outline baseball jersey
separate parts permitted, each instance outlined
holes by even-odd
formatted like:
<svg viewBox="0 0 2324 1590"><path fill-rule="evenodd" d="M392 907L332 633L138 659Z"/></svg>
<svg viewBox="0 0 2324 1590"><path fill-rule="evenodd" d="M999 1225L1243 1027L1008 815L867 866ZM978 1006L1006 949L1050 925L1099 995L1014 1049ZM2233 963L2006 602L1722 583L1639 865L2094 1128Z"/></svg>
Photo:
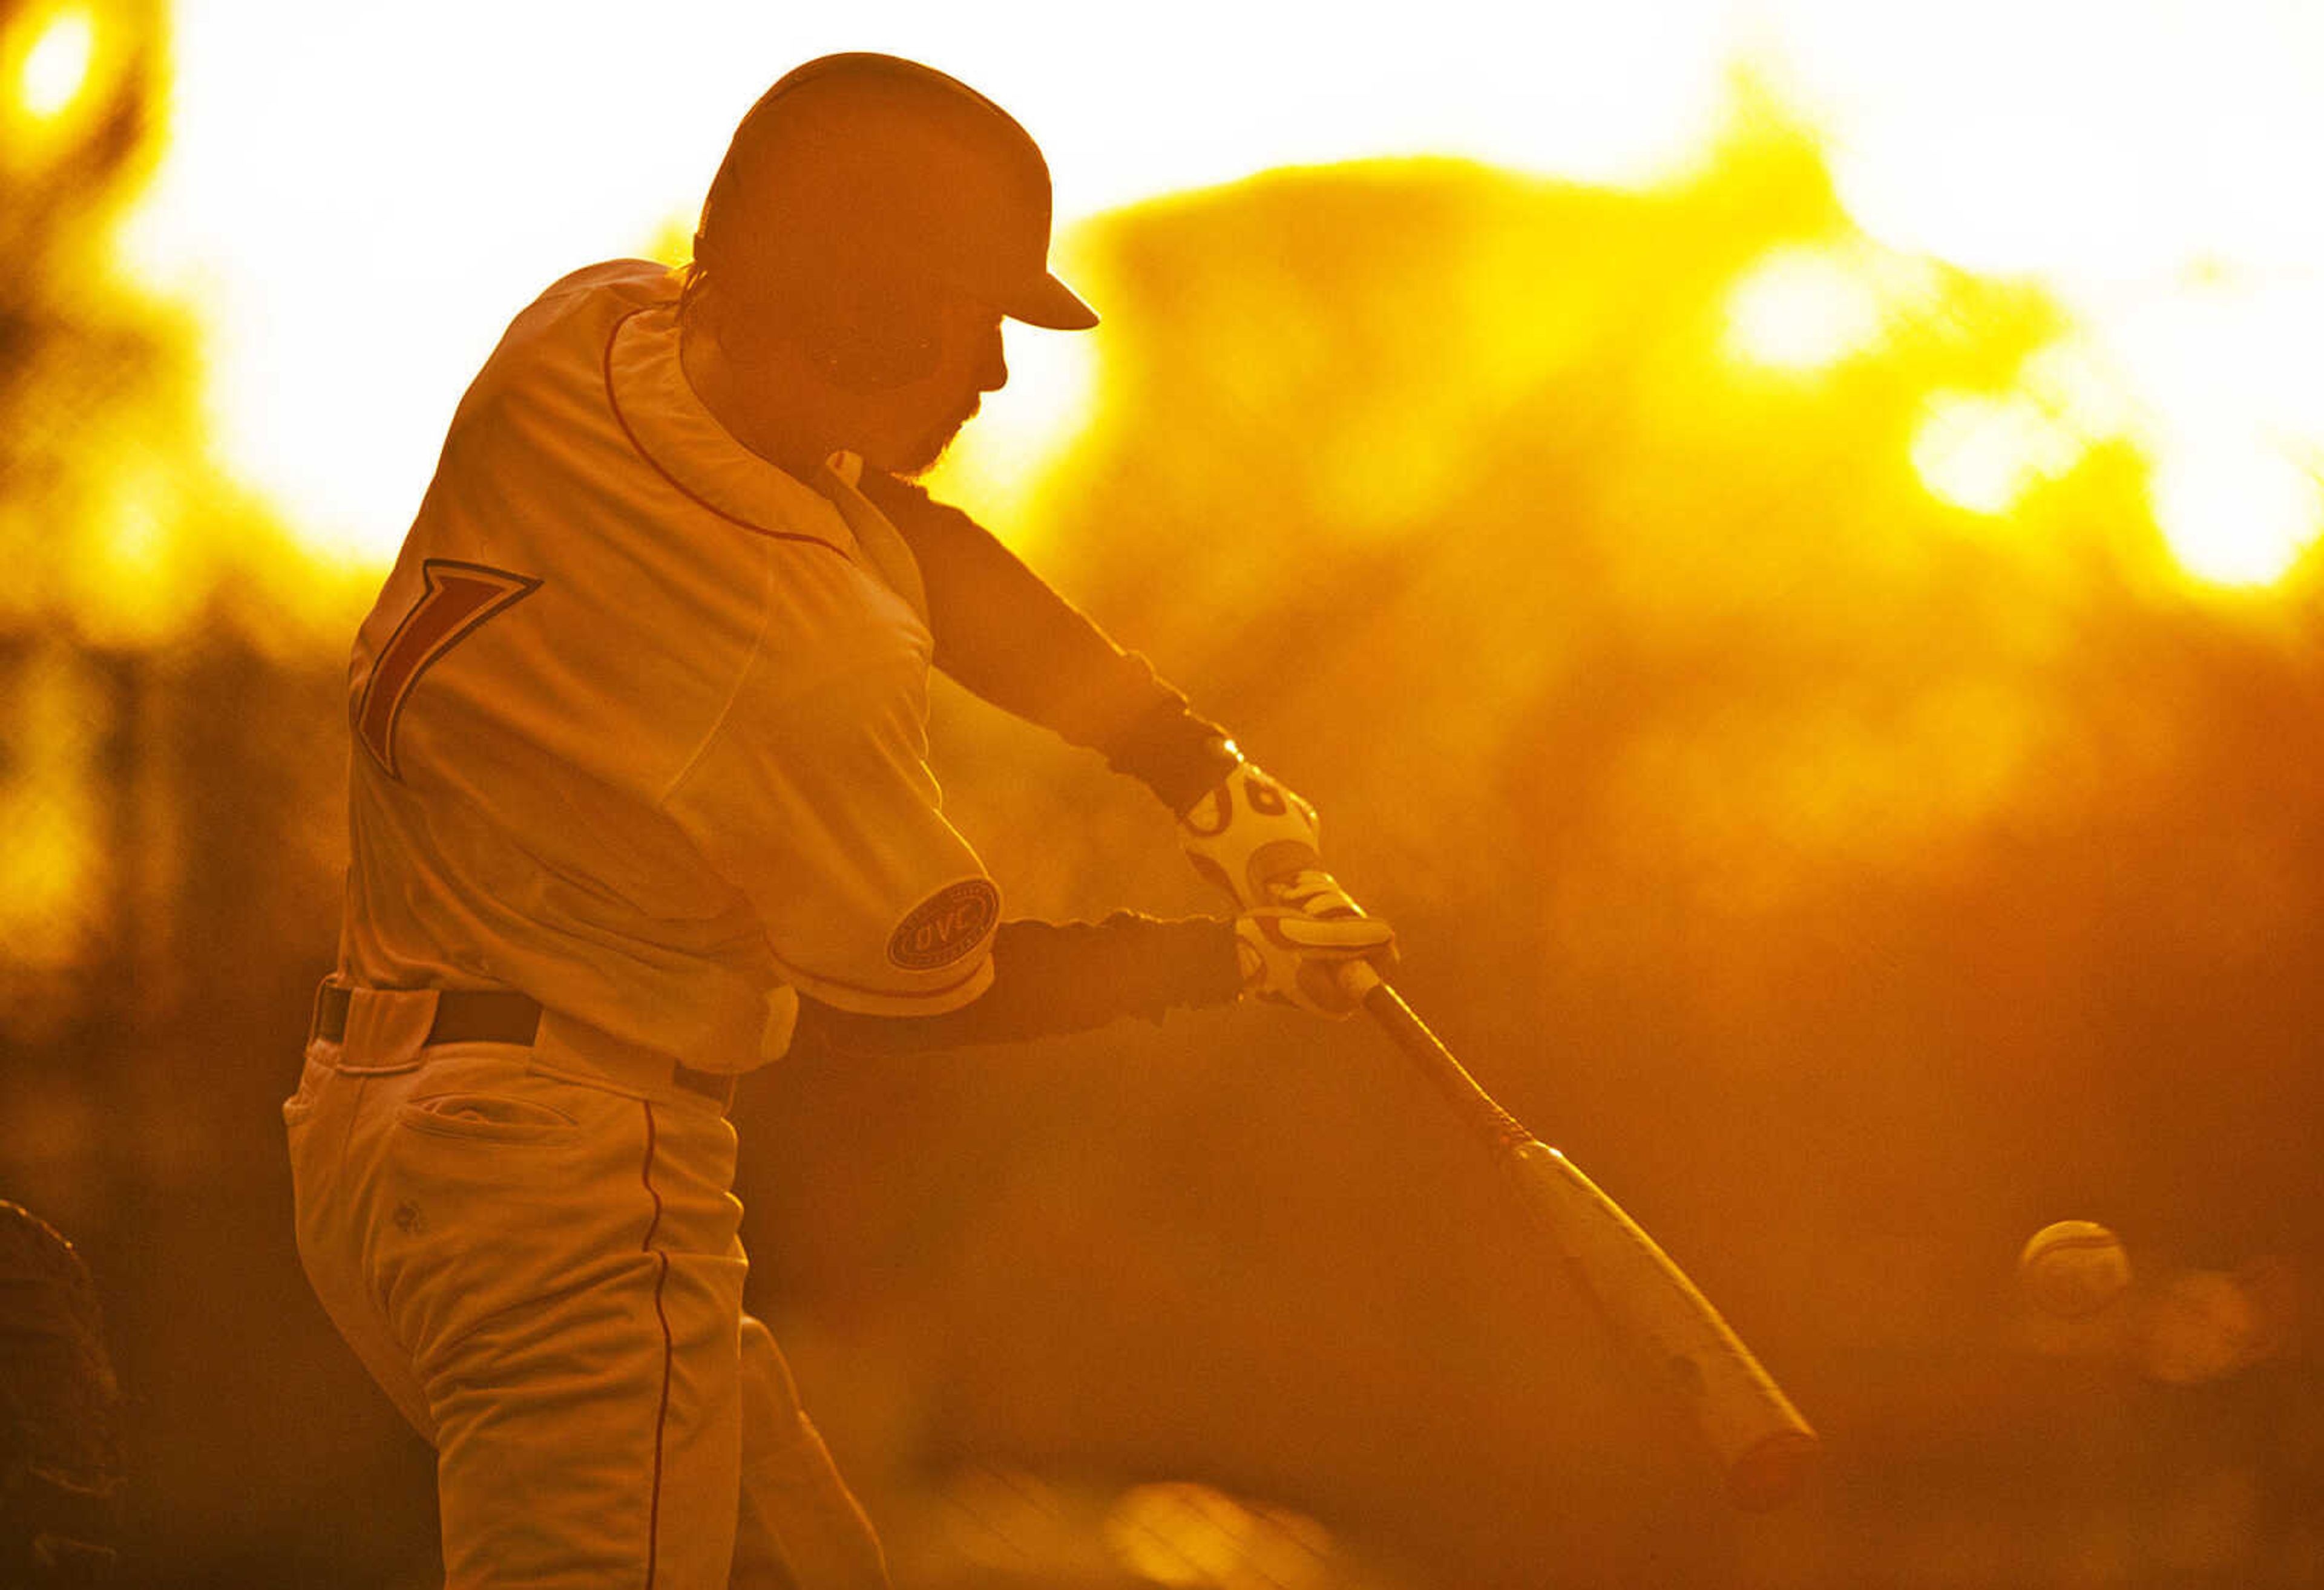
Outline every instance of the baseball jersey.
<svg viewBox="0 0 2324 1590"><path fill-rule="evenodd" d="M798 992L866 1016L941 1014L973 1000L988 985L1000 895L968 844L945 821L926 756L927 677L933 645L918 566L902 537L856 488L861 464L836 455L811 483L797 480L734 441L694 395L678 362L678 275L644 262L614 262L563 279L516 319L459 405L431 486L350 659L352 857L339 970L372 987L508 987L621 1038L709 1070L744 1071L783 1047Z"/></svg>

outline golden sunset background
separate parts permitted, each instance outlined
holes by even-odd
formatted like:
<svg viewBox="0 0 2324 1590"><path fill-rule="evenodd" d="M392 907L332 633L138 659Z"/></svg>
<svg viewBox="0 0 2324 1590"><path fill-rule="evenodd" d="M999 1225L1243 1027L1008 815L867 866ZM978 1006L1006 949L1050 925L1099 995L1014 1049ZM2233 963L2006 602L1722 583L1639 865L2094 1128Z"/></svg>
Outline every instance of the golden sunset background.
<svg viewBox="0 0 2324 1590"><path fill-rule="evenodd" d="M1811 1503L1767 1520L1724 1513L1704 1459L1536 1245L1441 1104L1371 1030L1235 1010L1014 1049L763 1074L739 1104L754 1292L908 1586L2292 1585L2324 1579L2324 1404L2308 1313L2324 1240L2313 1194L2324 1092L2324 22L2299 5L1729 5L1434 9L1391 22L1259 4L1127 19L1065 9L862 7L844 23L708 5L649 28L608 6L0 3L0 1190L74 1234L99 1279L125 1394L131 1585L407 1586L438 1582L429 1458L334 1337L297 1270L277 1113L336 937L346 646L421 490L456 396L511 314L565 270L622 253L682 261L695 206L739 113L789 64L842 47L913 54L992 93L1041 138L1057 179L1060 270L1106 317L1085 336L1012 330L1012 379L933 478L1322 808L1333 869L1401 932L1406 992L1503 1101L1624 1201L1700 1281L1827 1436L1830 1473ZM940 685L932 731L949 809L1023 915L1213 912L1153 802L1089 758ZM2012 1273L2025 1237L2065 1217L2119 1230L2138 1277L2122 1306L2080 1325L2028 1314Z"/></svg>

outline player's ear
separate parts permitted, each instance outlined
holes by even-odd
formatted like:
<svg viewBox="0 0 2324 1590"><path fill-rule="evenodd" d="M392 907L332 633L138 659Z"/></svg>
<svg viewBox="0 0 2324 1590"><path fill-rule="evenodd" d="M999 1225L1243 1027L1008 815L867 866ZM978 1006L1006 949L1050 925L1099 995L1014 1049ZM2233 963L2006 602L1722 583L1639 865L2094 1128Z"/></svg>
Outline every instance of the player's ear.
<svg viewBox="0 0 2324 1590"><path fill-rule="evenodd" d="M713 338L728 362L745 374L770 373L789 355L801 358L823 379L845 391L873 393L911 384L934 373L942 363L947 297L938 286L918 273L865 268L851 271L789 272L781 281L753 281L748 293L736 291L717 272L691 266L680 299L680 314Z"/></svg>
<svg viewBox="0 0 2324 1590"><path fill-rule="evenodd" d="M752 313L751 306L742 303L720 279L695 267L681 292L679 313L689 333L709 336L727 363L743 372L761 371L770 363L777 345L763 315Z"/></svg>
<svg viewBox="0 0 2324 1590"><path fill-rule="evenodd" d="M876 392L908 385L933 375L943 363L945 299L936 284L905 273L866 273L827 284L827 291L802 303L805 312L796 328L800 346L821 375L836 386L858 392Z"/></svg>

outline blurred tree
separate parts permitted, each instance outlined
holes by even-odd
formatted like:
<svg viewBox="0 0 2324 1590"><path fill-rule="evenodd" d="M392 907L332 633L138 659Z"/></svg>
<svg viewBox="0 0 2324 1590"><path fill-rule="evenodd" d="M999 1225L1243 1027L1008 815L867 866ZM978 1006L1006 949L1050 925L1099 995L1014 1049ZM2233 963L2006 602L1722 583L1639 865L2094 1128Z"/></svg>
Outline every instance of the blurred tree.
<svg viewBox="0 0 2324 1590"><path fill-rule="evenodd" d="M0 782L0 986L8 1029L27 1035L54 1031L88 1003L84 976L106 951L123 875L120 721L119 677L87 645L114 622L103 609L127 543L149 534L154 459L189 452L181 330L170 317L121 288L108 264L113 229L152 165L161 79L160 5L141 0L96 6L47 3L0 6L0 244L12 266L0 283L0 723L6 730Z"/></svg>
<svg viewBox="0 0 2324 1590"><path fill-rule="evenodd" d="M281 527L213 467L197 400L203 363L191 311L159 299L119 268L115 236L165 142L167 9L159 0L0 1L0 1190L34 1201L74 1231L106 1282L128 1407L124 1437L142 1484L127 1549L137 1583L164 1583L165 1563L206 1577L237 1541L264 1540L267 1558L296 1558L304 1527L343 1542L350 1524L298 1499L322 1475L361 1380L312 1307L290 1250L275 1105L291 1085L312 987L331 956L344 745L337 694L344 646L343 591L310 578ZM357 1531L409 1541L428 1505L423 1481ZM401 1456L376 1440L358 1472Z"/></svg>
<svg viewBox="0 0 2324 1590"><path fill-rule="evenodd" d="M0 284L0 553L7 559L0 610L18 628L42 621L77 628L90 593L74 568L111 525L124 471L160 448L187 452L183 404L189 374L183 323L121 284L111 263L115 229L150 171L160 146L155 115L163 83L162 6L155 0L112 0L101 6L39 0L8 0L0 20L0 244L12 266ZM124 460L117 444L143 443Z"/></svg>

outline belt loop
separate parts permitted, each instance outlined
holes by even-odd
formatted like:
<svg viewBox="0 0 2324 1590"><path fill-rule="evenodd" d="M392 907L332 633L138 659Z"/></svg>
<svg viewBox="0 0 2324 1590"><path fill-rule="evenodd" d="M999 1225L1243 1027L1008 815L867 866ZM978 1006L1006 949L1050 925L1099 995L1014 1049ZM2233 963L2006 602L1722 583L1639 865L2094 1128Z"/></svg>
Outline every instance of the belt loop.
<svg viewBox="0 0 2324 1590"><path fill-rule="evenodd" d="M392 1070L417 1063L436 1016L438 995L435 989L382 989L352 988L341 1061L341 1070Z"/></svg>
<svg viewBox="0 0 2324 1590"><path fill-rule="evenodd" d="M337 972L325 976L318 986L313 1002L309 1035L309 1043L324 1036L326 1002L334 989L339 987Z"/></svg>

